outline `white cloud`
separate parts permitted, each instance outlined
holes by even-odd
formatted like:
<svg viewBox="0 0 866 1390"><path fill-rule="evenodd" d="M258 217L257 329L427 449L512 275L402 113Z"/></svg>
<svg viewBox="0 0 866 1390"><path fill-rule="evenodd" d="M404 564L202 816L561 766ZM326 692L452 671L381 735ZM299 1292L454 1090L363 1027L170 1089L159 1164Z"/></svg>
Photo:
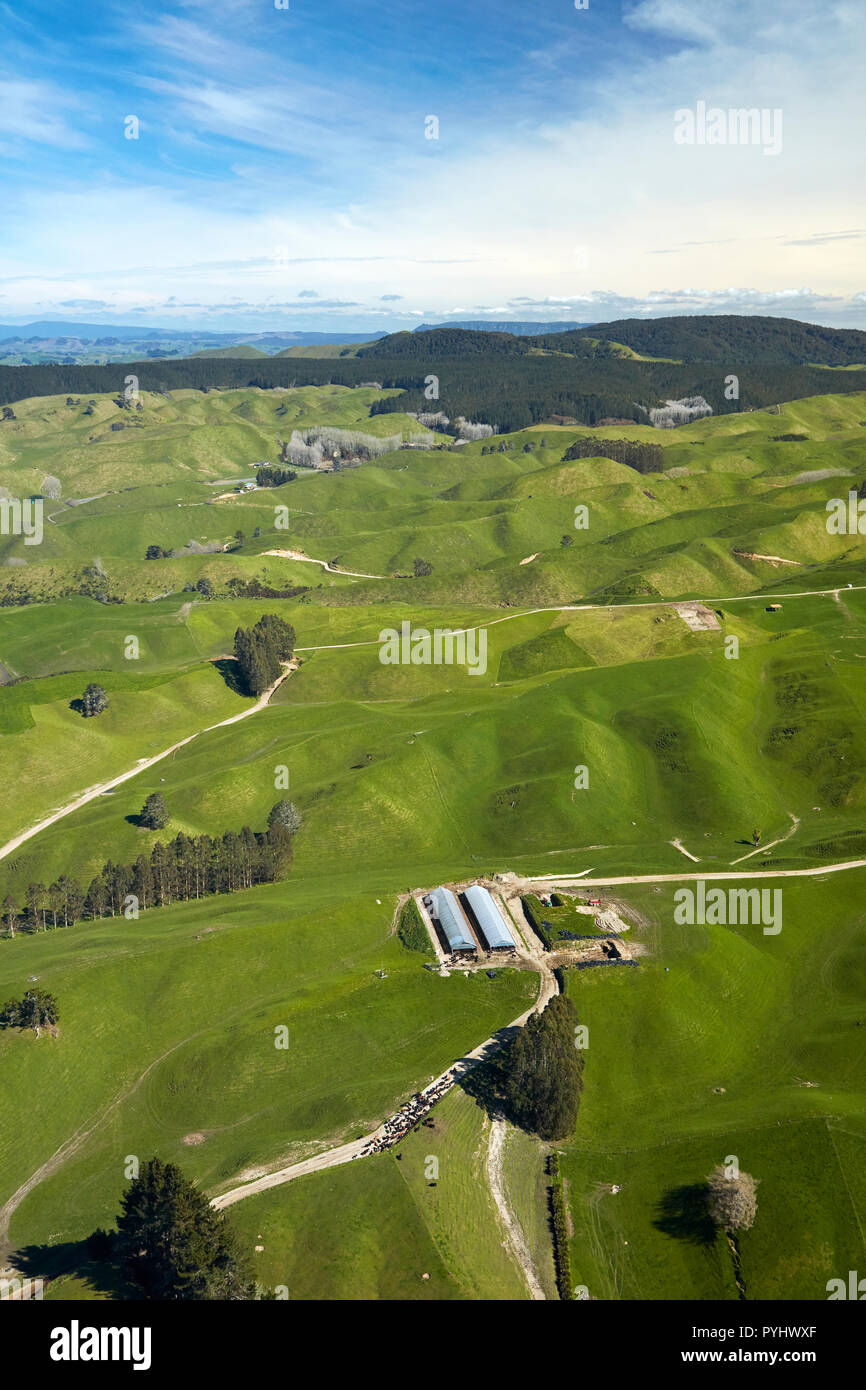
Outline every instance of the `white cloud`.
<svg viewBox="0 0 866 1390"><path fill-rule="evenodd" d="M77 99L48 82L19 79L0 79L0 137L13 137L16 143L21 142L55 146L65 149L82 148L86 143L84 135L69 123L69 116L80 111L80 104Z"/></svg>

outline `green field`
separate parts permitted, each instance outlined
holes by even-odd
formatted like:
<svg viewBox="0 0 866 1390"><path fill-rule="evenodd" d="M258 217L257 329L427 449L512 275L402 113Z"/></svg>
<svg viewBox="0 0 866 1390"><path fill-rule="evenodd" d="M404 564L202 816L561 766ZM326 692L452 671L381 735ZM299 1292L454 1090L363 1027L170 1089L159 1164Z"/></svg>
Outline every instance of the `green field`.
<svg viewBox="0 0 866 1390"><path fill-rule="evenodd" d="M0 1003L36 980L60 1001L58 1037L0 1029L0 1211L0 1252L51 1274L48 1297L111 1296L112 1284L82 1257L81 1241L115 1217L129 1156L171 1158L211 1194L364 1134L452 1062L531 1006L539 980L529 969L440 977L395 934L399 895L494 874L612 876L819 868L866 857L866 559L863 537L829 535L824 503L863 481L866 396L828 396L656 433L666 469L646 475L604 458L561 462L579 435L644 438L641 427L532 428L500 441L396 452L371 463L217 501L296 429L326 424L384 434L417 427L407 415L369 415L374 387L143 395L141 412L55 397L20 402L0 433L0 486L22 497L58 476L63 497L47 503L43 545L0 536L0 729L9 788L0 813L0 845L184 739L183 746L44 828L0 859L0 902L69 875L85 887L107 860L129 864L161 838L264 828L271 805L287 793L303 814L286 879L236 893L47 931L0 932ZM578 1129L561 1149L574 1281L601 1299L737 1298L729 1250L703 1229L694 1194L712 1166L733 1153L759 1181L757 1223L740 1241L748 1298L824 1298L825 1283L865 1259L863 870L784 880L784 930L676 926L671 883L615 890L640 967L565 972L566 986L590 1032ZM298 1179L228 1209L265 1285L301 1299L526 1299L530 1290L498 1217L485 1167L491 1120L470 1094L457 1089L395 1150ZM510 1129L504 1142L503 1187L546 1297L556 1297L543 1162L549 1147ZM225 725L254 706L230 681L234 631L274 612L295 626L299 664L266 707ZM414 627L484 630L485 667L382 664L379 633L409 619ZM150 793L162 793L172 818L165 833L142 829L136 816ZM668 600L703 598L719 625L694 632ZM264 552L282 547L383 578L358 579ZM593 921L568 905L540 910L560 930L591 934ZM145 561L145 548L228 545L242 529L242 548ZM106 687L109 709L88 720L73 705L91 680ZM239 596L248 582L297 592L292 598ZM588 530L572 525L579 502L590 506ZM433 565L428 577L410 578L416 557ZM189 588L207 576L213 598Z"/></svg>

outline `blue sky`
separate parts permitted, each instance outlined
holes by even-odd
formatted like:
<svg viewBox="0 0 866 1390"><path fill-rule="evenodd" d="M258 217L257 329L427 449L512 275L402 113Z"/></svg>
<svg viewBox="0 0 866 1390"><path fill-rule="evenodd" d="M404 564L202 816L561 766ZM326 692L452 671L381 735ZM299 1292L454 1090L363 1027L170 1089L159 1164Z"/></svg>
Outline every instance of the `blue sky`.
<svg viewBox="0 0 866 1390"><path fill-rule="evenodd" d="M596 319L673 312L768 312L851 326L866 326L863 67L866 43L860 0L819 5L803 0L591 0L579 11L572 0L410 0L290 0L286 10L267 0L181 0L173 5L31 0L27 6L0 5L5 40L0 58L0 323L50 317L251 331L279 328L359 330L459 318ZM679 143L674 130L701 102L708 109L755 108L777 123L752 142ZM134 116L139 138L125 138Z"/></svg>

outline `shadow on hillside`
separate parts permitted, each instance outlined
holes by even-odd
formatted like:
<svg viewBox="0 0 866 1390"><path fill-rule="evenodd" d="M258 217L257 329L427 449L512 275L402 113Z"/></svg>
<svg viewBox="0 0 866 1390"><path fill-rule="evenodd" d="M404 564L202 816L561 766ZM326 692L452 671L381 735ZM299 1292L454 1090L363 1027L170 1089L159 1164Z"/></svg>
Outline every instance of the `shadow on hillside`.
<svg viewBox="0 0 866 1390"><path fill-rule="evenodd" d="M653 1224L655 1228L672 1237L696 1245L707 1245L713 1243L716 1237L716 1228L707 1211L707 1185L705 1181L672 1189L665 1193L658 1207L658 1212Z"/></svg>
<svg viewBox="0 0 866 1390"><path fill-rule="evenodd" d="M86 1241L44 1245L33 1244L19 1248L8 1262L19 1271L22 1278L54 1280L64 1276L72 1276L83 1280L93 1292L114 1300L126 1300L136 1298L136 1293L112 1258L94 1259L88 1252Z"/></svg>
<svg viewBox="0 0 866 1390"><path fill-rule="evenodd" d="M480 1106L490 1118L503 1118L520 1128L504 1095L502 1063L502 1053L521 1030L517 1027L509 1026L500 1030L491 1039L482 1059L469 1068L461 1075L456 1084Z"/></svg>
<svg viewBox="0 0 866 1390"><path fill-rule="evenodd" d="M212 662L212 664L222 677L230 690L234 693L248 698L250 693L244 681L237 661L233 658L223 658Z"/></svg>

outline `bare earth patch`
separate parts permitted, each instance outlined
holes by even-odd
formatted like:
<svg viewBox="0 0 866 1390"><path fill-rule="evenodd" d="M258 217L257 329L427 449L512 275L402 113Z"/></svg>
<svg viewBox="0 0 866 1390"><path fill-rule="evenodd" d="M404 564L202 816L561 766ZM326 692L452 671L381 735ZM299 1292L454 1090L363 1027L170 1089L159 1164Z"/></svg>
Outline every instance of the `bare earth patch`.
<svg viewBox="0 0 866 1390"><path fill-rule="evenodd" d="M714 612L705 605L696 601L673 604L674 609L692 631L712 630L720 628L720 623Z"/></svg>

